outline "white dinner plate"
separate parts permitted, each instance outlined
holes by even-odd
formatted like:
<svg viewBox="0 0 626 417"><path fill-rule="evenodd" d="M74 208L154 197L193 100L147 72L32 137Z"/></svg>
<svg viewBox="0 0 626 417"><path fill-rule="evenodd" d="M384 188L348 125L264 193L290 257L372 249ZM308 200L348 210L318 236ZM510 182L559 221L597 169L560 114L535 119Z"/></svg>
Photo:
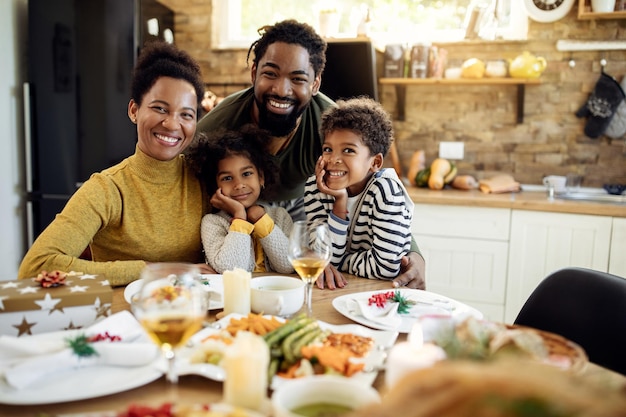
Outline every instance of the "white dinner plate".
<svg viewBox="0 0 626 417"><path fill-rule="evenodd" d="M453 299L431 292L422 290L402 288L395 290L382 290L356 293L339 296L333 299L332 304L337 311L346 317L358 323L375 329L396 331L402 333L409 333L414 323L418 320L421 315L446 315L458 317L474 317L478 319L483 319L483 314L476 309ZM372 295L387 292L389 291L400 291L402 296L417 303L412 308L410 313L407 315L400 314L401 321L398 327L387 326L382 323L373 321L366 318L362 315L357 306L355 300L366 302Z"/></svg>
<svg viewBox="0 0 626 417"><path fill-rule="evenodd" d="M209 310L222 309L223 307L223 276L220 274L202 274L201 277L207 291L212 293L209 302ZM124 298L127 303L131 304L132 296L138 292L143 282L141 278L128 284L124 290Z"/></svg>
<svg viewBox="0 0 626 417"><path fill-rule="evenodd" d="M387 351L395 342L398 336L398 331L391 331L373 330L357 324L339 325L333 325L319 320L320 327L325 330L329 330L335 333L350 333L365 337L371 337L374 341L374 345L366 356L362 359L368 372L359 372L350 377L363 382L367 385L371 385L374 381L378 372L383 366ZM226 376L224 369L219 366L203 363L190 363L189 359L194 351L195 347L184 347L178 354L178 371L179 375L193 374L202 376L217 381L223 381ZM219 333L220 329L226 327L231 318L242 318L242 315L233 313L226 316L214 323L213 327L208 327L200 331L193 336L189 345L196 346L204 339L212 334ZM278 377L274 377L271 386L272 390L288 379ZM277 317L280 321L284 319Z"/></svg>

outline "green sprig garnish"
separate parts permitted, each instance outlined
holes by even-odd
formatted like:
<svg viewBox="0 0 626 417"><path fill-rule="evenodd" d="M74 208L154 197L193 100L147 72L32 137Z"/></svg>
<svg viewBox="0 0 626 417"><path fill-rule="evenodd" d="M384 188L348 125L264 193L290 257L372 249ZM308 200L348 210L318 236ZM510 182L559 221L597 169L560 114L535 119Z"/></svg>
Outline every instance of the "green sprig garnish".
<svg viewBox="0 0 626 417"><path fill-rule="evenodd" d="M399 290L395 290L392 300L398 303L398 307L397 312L400 314L406 314L410 312L411 307L417 303L415 301L407 299L405 296L403 296Z"/></svg>
<svg viewBox="0 0 626 417"><path fill-rule="evenodd" d="M66 339L69 346L72 350L77 356L82 357L98 356L97 351L93 347L90 338L83 334L79 335L72 339Z"/></svg>

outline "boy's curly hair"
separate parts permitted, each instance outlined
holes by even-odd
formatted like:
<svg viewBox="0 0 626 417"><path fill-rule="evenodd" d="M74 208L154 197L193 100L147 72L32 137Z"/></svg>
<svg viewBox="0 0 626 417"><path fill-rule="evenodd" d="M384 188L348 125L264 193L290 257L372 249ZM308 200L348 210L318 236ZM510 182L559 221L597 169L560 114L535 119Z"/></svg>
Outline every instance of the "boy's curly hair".
<svg viewBox="0 0 626 417"><path fill-rule="evenodd" d="M393 140L394 133L391 119L380 103L366 96L362 96L345 100L338 100L335 107L328 109L322 116L322 122L320 130L321 135L325 137L331 132L342 129L349 130L360 136L365 145L370 149L371 156L380 153L385 157Z"/></svg>
<svg viewBox="0 0 626 417"><path fill-rule="evenodd" d="M221 129L210 134L201 136L184 152L186 161L201 181L205 183L209 196L217 190L216 178L218 166L218 162L227 157L235 155L242 156L249 159L263 177L266 189L261 191L262 196L277 183L278 167L273 158L265 149L270 139L270 133L251 124L243 125L239 130L231 130Z"/></svg>
<svg viewBox="0 0 626 417"><path fill-rule="evenodd" d="M292 19L288 19L272 25L263 26L257 30L261 37L251 44L247 54L246 62L248 62L253 51L254 54L253 63L257 65L266 52L269 45L278 42L300 45L308 51L309 55L309 60L314 70L315 76L321 75L324 69L326 61L326 42L318 35L313 27L305 23L302 23Z"/></svg>
<svg viewBox="0 0 626 417"><path fill-rule="evenodd" d="M145 44L141 51L134 69L131 84L131 98L140 106L144 96L154 85L159 77L169 77L184 80L188 82L193 86L197 96L197 107L201 109L201 102L203 98L205 88L199 64L186 52L178 48L173 44L162 41L150 41Z"/></svg>

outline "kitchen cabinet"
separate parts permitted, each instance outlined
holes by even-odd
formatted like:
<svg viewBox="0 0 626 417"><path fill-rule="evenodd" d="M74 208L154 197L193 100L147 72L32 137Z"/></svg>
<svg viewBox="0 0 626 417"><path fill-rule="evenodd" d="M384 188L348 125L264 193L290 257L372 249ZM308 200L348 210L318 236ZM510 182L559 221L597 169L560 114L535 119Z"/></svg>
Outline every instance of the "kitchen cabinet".
<svg viewBox="0 0 626 417"><path fill-rule="evenodd" d="M626 218L613 218L612 223L611 246L609 257L609 263L608 272L626 278Z"/></svg>
<svg viewBox="0 0 626 417"><path fill-rule="evenodd" d="M416 204L412 226L412 233L426 261L427 289L434 292L459 300L482 311L487 319L499 321L503 321L506 284L508 245L510 224L510 210L495 208L460 207L429 204Z"/></svg>
<svg viewBox="0 0 626 417"><path fill-rule="evenodd" d="M578 17L579 20L604 19L626 19L626 10L622 11L617 11L606 13L601 13L593 12L591 8L591 0L579 0Z"/></svg>
<svg viewBox="0 0 626 417"><path fill-rule="evenodd" d="M505 306L505 322L512 323L529 295L548 274L563 267L576 266L603 271L607 271L609 266L609 253L611 241L612 218L607 216L582 215L518 210L512 210L509 250L509 260Z"/></svg>
<svg viewBox="0 0 626 417"><path fill-rule="evenodd" d="M488 78L474 79L464 78L456 79L434 78L379 78L379 84L386 84L395 85L396 89L396 99L397 119L402 121L405 120L406 96L406 86L429 85L436 85L440 86L451 85L474 85L517 86L517 114L516 119L517 123L523 123L524 111L525 85L537 85L542 82L538 79L502 78Z"/></svg>

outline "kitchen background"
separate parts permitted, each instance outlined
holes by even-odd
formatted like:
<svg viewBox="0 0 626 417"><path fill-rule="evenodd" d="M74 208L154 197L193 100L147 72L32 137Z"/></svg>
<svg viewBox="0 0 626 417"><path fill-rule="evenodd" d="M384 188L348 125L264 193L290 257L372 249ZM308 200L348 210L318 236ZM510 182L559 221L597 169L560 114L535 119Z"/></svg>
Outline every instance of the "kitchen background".
<svg viewBox="0 0 626 417"><path fill-rule="evenodd" d="M440 45L448 51L448 59L458 63L473 57L485 60L512 59L526 50L547 60L548 64L539 85L526 85L524 120L521 124L516 122L517 90L515 86L415 85L406 87L405 120L397 120L399 110L395 85L379 85L379 99L396 118L395 125L399 155L406 171L412 152L418 149L425 149L427 161L435 159L441 141L459 141L465 144L464 159L458 162L459 171L482 178L498 173L510 173L523 184L539 184L544 175L575 172L583 176L583 186L598 187L605 183L626 183L626 138L612 139L603 136L592 140L583 134L585 121L573 115L585 102L601 73L600 59L607 59L605 71L620 81L626 74L626 50L573 52L558 52L555 44L560 39L626 40L626 19L578 20L576 5L566 17L553 23L538 23L529 19L528 41L473 41ZM0 1L0 41L7 60L0 68L0 121L6 129L2 139L4 152L0 153L0 198L3 202L0 207L4 235L0 242L0 262L5 266L0 274L0 279L13 279L25 248L24 234L23 133L22 84L25 80L27 0ZM175 11L175 42L200 61L207 85L218 95L225 95L239 89L250 81L249 71L246 67L246 50L212 50L212 3L205 0L162 0L163 4ZM378 52L379 75L382 75L382 52ZM573 58L577 66L570 68L568 64Z"/></svg>
<svg viewBox="0 0 626 417"><path fill-rule="evenodd" d="M460 173L472 174L481 178L497 173L511 173L520 183L540 184L543 175L577 173L583 176L583 186L600 187L607 182L626 183L626 142L624 138L615 141L605 137L590 139L583 134L584 120L573 115L585 102L600 75L602 57L607 60L605 71L620 81L626 74L626 50L611 51L563 52L556 51L556 41L564 39L626 40L626 19L592 20L577 20L578 3L567 16L553 23L539 23L529 20L528 41L476 41L439 45L448 51L448 60L459 63L473 57L484 60L513 59L525 50L544 58L549 62L539 85L526 86L524 122L516 124L517 87L509 85L460 86L408 86L406 92L406 119L395 123L398 152L406 171L413 150L425 149L428 162L437 157L440 141L464 141L465 155L458 165ZM175 11L176 42L201 62L204 78L218 95L226 94L242 87L229 88L221 85L248 83L251 77L245 63L247 50L212 51L211 3L197 0L161 0L164 4ZM395 85L379 85L379 97L389 112L397 114ZM378 58L380 77L384 57L380 51ZM568 64L571 57L577 65L572 70Z"/></svg>

